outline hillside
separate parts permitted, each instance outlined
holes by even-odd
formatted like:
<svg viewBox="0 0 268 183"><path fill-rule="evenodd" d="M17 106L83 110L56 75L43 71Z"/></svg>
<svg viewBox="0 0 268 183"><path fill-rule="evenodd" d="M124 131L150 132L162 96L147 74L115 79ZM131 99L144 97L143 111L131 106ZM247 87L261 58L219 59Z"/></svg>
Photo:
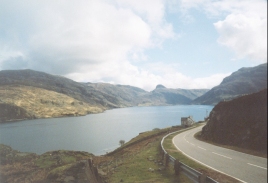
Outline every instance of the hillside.
<svg viewBox="0 0 268 183"><path fill-rule="evenodd" d="M191 90L175 89L159 88L160 85L154 90L151 93L136 87L125 85L114 85L106 83L79 83L61 76L52 75L47 73L30 70L4 70L0 72L0 106L1 110L0 115L0 121L11 121L28 119L57 117L86 115L87 114L101 112L108 109L122 107L157 105L167 105L188 104L195 98L208 91L206 90Z"/></svg>
<svg viewBox="0 0 268 183"><path fill-rule="evenodd" d="M169 89L162 85L157 85L155 89L152 91L143 96L142 97L140 105L178 105L183 104L181 105L189 104L196 98L204 94L209 90L205 89Z"/></svg>
<svg viewBox="0 0 268 183"><path fill-rule="evenodd" d="M65 77L53 75L42 72L35 71L26 69L28 70L6 70L0 71L0 86L18 85L27 86L31 86L48 90L63 94L80 101L99 107L111 108L116 107L118 103L117 99L105 94L95 90L94 88L86 86L85 85L66 78Z"/></svg>
<svg viewBox="0 0 268 183"><path fill-rule="evenodd" d="M189 104L194 99L202 95L208 91L207 89L171 89L167 88L162 85L157 85L154 91L148 92L139 88L127 85L116 85L104 83L87 83L88 86L92 87L96 90L116 98L120 102L120 107L139 106L147 106L166 105L170 105Z"/></svg>
<svg viewBox="0 0 268 183"><path fill-rule="evenodd" d="M0 163L1 167L0 172L0 183L29 183L34 182L38 183L57 182L82 182L86 183L92 181L88 181L86 161L95 155L86 152L74 151L63 151L65 150L53 151L47 152L41 155L39 155L32 153L22 152L15 150L8 146L0 144Z"/></svg>
<svg viewBox="0 0 268 183"><path fill-rule="evenodd" d="M200 136L206 140L225 145L235 146L248 149L267 152L267 88L257 93L247 95L234 99L230 101L221 102L214 107L209 116L209 120L203 128Z"/></svg>
<svg viewBox="0 0 268 183"><path fill-rule="evenodd" d="M18 120L38 118L48 118L55 117L72 116L85 115L91 113L98 113L103 111L104 109L100 107L91 106L87 103L80 101L63 94L52 91L34 87L30 86L0 86L0 121Z"/></svg>
<svg viewBox="0 0 268 183"><path fill-rule="evenodd" d="M116 98L119 102L119 107L123 107L138 106L141 101L141 97L146 94L148 93L148 92L139 88L127 85L116 85L105 83L86 83L87 86L92 87L96 90L111 96Z"/></svg>
<svg viewBox="0 0 268 183"><path fill-rule="evenodd" d="M267 88L267 63L254 67L246 68L242 68L228 76L229 77L224 78L220 85L217 86L213 88L202 96L197 98L193 102L193 104L204 104L215 105L219 102L225 100L229 100L241 95L248 94L260 91L261 90Z"/></svg>

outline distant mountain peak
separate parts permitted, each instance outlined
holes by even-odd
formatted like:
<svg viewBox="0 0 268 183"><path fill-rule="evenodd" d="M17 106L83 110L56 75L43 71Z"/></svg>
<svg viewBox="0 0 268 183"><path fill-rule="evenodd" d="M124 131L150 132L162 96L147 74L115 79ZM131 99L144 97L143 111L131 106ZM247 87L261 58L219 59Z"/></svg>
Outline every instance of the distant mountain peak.
<svg viewBox="0 0 268 183"><path fill-rule="evenodd" d="M161 89L165 88L166 88L166 87L160 84L159 83L156 87L156 89L160 89L163 88Z"/></svg>

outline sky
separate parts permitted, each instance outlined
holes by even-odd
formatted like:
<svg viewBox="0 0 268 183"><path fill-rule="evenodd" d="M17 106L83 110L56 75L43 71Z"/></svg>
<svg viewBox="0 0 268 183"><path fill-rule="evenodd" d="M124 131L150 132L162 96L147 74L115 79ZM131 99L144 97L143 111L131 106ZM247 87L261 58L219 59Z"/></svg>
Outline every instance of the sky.
<svg viewBox="0 0 268 183"><path fill-rule="evenodd" d="M37 0L0 0L0 70L30 69L63 76L79 82L100 82L135 86L148 91L153 90L159 83L169 88L198 89L204 88L209 89L220 84L223 79L242 67L253 67L267 62L267 0L261 0Z"/></svg>

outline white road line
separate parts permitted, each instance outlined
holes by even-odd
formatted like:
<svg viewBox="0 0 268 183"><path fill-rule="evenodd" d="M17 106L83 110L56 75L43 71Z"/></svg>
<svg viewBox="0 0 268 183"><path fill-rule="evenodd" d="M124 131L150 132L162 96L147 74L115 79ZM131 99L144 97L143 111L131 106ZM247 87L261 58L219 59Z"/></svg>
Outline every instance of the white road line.
<svg viewBox="0 0 268 183"><path fill-rule="evenodd" d="M183 135L185 136L183 137L185 141L187 141L185 137L187 135Z"/></svg>
<svg viewBox="0 0 268 183"><path fill-rule="evenodd" d="M187 140L186 140L185 136L189 134L185 134L183 138L184 138L184 139L187 143L192 144Z"/></svg>
<svg viewBox="0 0 268 183"><path fill-rule="evenodd" d="M199 148L203 150L207 150L206 149L199 146L196 146Z"/></svg>
<svg viewBox="0 0 268 183"><path fill-rule="evenodd" d="M189 143L193 146L195 146L195 144Z"/></svg>
<svg viewBox="0 0 268 183"><path fill-rule="evenodd" d="M203 166L207 166L207 167L212 169L216 171L229 176L237 180L238 180L243 183L247 183L247 182L237 178L221 171L214 168L200 161L199 161L196 159L183 152L174 142L174 138L177 136L175 136L172 140L173 145L186 156L201 164L205 165Z"/></svg>
<svg viewBox="0 0 268 183"><path fill-rule="evenodd" d="M233 158L231 158L226 156L213 152L212 153L226 158L231 159Z"/></svg>
<svg viewBox="0 0 268 183"><path fill-rule="evenodd" d="M253 166L267 170L267 168L266 168L252 164L248 163L246 164Z"/></svg>

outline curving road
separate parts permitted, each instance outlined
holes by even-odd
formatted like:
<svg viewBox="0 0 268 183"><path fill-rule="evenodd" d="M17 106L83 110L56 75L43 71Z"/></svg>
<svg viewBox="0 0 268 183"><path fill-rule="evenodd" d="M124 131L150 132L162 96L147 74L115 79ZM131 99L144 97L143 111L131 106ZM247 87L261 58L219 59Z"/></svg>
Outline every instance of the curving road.
<svg viewBox="0 0 268 183"><path fill-rule="evenodd" d="M194 134L201 130L203 126L199 127L195 128L179 134L173 138L173 143L176 147L176 148L182 152L187 156L202 164L206 165L208 167L228 175L237 179L242 182L253 183L267 183L267 158L263 158L246 154L232 150L227 149L212 145L198 140L194 138Z"/></svg>

